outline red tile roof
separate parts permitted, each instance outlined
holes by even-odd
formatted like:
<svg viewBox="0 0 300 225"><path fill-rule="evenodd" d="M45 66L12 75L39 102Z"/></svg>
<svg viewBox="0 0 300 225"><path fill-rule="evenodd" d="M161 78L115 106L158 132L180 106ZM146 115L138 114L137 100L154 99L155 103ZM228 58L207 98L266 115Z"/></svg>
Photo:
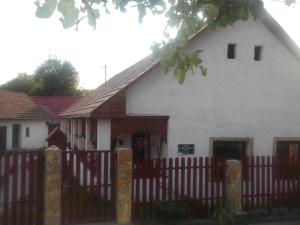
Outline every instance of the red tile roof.
<svg viewBox="0 0 300 225"><path fill-rule="evenodd" d="M48 117L47 113L43 110L37 105L35 103L30 97L25 94L20 92L16 92L0 90L0 119L47 119Z"/></svg>
<svg viewBox="0 0 300 225"><path fill-rule="evenodd" d="M47 112L52 119L57 119L59 114L61 113L73 104L82 98L82 96L34 96L33 98L34 102Z"/></svg>

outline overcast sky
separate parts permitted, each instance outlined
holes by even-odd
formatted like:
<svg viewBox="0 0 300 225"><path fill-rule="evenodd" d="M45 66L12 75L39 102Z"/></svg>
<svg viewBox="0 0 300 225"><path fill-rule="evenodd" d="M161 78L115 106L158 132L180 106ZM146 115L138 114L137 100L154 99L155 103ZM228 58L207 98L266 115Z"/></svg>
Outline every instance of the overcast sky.
<svg viewBox="0 0 300 225"><path fill-rule="evenodd" d="M137 14L134 12L124 14L120 13L114 13L110 16L102 15L96 30L94 30L85 21L80 25L78 33L74 28L64 30L58 20L58 15L46 20L36 18L34 0L16 0L12 1L2 1L0 11L0 85L13 78L19 73L25 72L31 74L44 61L50 56L55 56L60 59L70 61L79 72L80 78L80 86L84 88L94 88L100 85L104 80L104 70L103 66L107 65L108 78L123 70L151 52L150 47L152 42L161 39L164 26L164 19L157 17L147 17L141 26L137 20ZM299 45L300 45L300 31L298 22L300 21L300 4L290 7L285 6L282 2L271 0L265 0L265 6L267 9Z"/></svg>

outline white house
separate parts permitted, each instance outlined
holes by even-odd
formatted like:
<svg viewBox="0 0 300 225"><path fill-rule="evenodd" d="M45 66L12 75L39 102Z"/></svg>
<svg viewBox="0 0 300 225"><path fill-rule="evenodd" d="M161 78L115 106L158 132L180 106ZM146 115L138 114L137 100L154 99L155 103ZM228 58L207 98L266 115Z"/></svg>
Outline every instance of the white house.
<svg viewBox="0 0 300 225"><path fill-rule="evenodd" d="M23 93L7 91L2 91L1 89L0 94L0 151L7 150L32 149L44 148L46 144L45 140L48 134L48 130L47 121L48 115L41 108L36 105L30 97Z"/></svg>
<svg viewBox="0 0 300 225"><path fill-rule="evenodd" d="M208 71L207 77L202 77L199 69L195 75L189 74L183 85L179 85L171 72L165 75L157 59L149 56L115 76L61 114L63 120L62 129L67 135L70 143L82 149L91 149L106 150L118 147L129 147L133 149L135 159L141 159L164 156L171 157L187 155L192 156L205 156L214 155L229 158L239 158L244 155L300 154L300 52L297 46L280 26L269 14L265 13L261 19L237 22L233 25L213 31L205 28L193 36L184 51L203 50L201 56Z"/></svg>

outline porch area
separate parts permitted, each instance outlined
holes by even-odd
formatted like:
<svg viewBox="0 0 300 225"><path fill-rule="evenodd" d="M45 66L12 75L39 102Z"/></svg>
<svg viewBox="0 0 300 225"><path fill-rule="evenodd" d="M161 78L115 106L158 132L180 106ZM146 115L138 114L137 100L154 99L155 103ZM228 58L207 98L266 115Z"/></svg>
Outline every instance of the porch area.
<svg viewBox="0 0 300 225"><path fill-rule="evenodd" d="M141 160L153 158L167 157L167 140L168 122L169 116L163 115L126 115L126 116L110 118L76 118L62 120L61 129L66 136L69 148L83 150L113 150L117 148L131 148L133 151L133 160Z"/></svg>

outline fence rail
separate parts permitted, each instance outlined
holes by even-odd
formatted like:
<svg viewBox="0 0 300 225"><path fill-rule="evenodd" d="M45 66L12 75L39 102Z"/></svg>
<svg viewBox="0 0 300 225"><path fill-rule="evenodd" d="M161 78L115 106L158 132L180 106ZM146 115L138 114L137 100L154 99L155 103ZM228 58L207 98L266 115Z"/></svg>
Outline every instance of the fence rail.
<svg viewBox="0 0 300 225"><path fill-rule="evenodd" d="M244 210L249 210L263 208L293 207L300 206L300 157L257 156L249 157L242 160L243 169L242 188L242 204Z"/></svg>
<svg viewBox="0 0 300 225"><path fill-rule="evenodd" d="M200 213L207 214L208 210L214 208L225 196L224 174L225 168L225 161L209 158L170 158L168 159L150 159L143 161L136 162L133 167L133 217L140 216L149 216L153 215L153 211L156 204L163 201L173 202L193 213Z"/></svg>
<svg viewBox="0 0 300 225"><path fill-rule="evenodd" d="M0 224L7 225L11 224L15 225L19 224L22 225L26 224L31 225L38 225L42 224L43 218L43 200L44 174L43 155L43 151L5 151L0 153Z"/></svg>

